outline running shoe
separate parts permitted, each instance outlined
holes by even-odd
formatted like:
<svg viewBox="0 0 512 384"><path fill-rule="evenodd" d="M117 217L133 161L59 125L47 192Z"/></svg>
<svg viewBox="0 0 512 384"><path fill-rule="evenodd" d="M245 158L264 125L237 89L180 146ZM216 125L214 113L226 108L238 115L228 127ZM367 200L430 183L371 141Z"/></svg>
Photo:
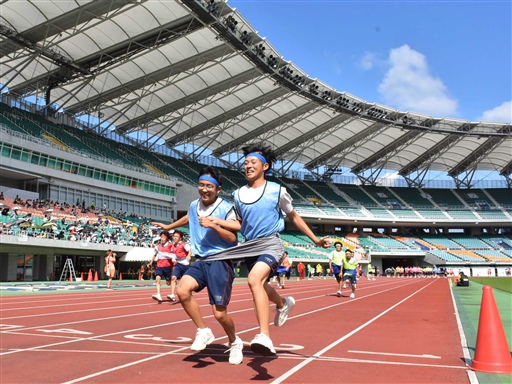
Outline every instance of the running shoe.
<svg viewBox="0 0 512 384"><path fill-rule="evenodd" d="M283 307L276 310L276 314L274 320L274 325L278 327L282 326L287 320L289 314L295 305L295 299L292 297L287 297L283 299L285 300L285 302Z"/></svg>
<svg viewBox="0 0 512 384"><path fill-rule="evenodd" d="M196 351L201 351L205 349L214 339L214 336L210 328L204 328L202 329L198 328L195 339L192 345L191 346L191 350Z"/></svg>
<svg viewBox="0 0 512 384"><path fill-rule="evenodd" d="M254 353L260 354L264 356L272 356L276 354L274 347L271 340L267 335L261 333L256 335L254 339L252 340L250 345L251 349Z"/></svg>
<svg viewBox="0 0 512 384"><path fill-rule="evenodd" d="M355 298L355 293L351 293L350 296L350 298Z"/></svg>
<svg viewBox="0 0 512 384"><path fill-rule="evenodd" d="M151 296L153 297L152 298L160 303L162 302L162 298L160 294L155 294Z"/></svg>
<svg viewBox="0 0 512 384"><path fill-rule="evenodd" d="M346 284L343 284L342 288L345 289L347 288Z"/></svg>
<svg viewBox="0 0 512 384"><path fill-rule="evenodd" d="M241 364L243 360L243 342L237 335L236 338L234 342L230 343L230 347L226 352L230 351L229 352L229 363L234 365Z"/></svg>
<svg viewBox="0 0 512 384"><path fill-rule="evenodd" d="M341 290L337 291L337 296L340 297L342 296L342 292L340 291Z"/></svg>
<svg viewBox="0 0 512 384"><path fill-rule="evenodd" d="M177 301L176 300L176 298L174 294L171 294L167 295L167 298L173 302Z"/></svg>

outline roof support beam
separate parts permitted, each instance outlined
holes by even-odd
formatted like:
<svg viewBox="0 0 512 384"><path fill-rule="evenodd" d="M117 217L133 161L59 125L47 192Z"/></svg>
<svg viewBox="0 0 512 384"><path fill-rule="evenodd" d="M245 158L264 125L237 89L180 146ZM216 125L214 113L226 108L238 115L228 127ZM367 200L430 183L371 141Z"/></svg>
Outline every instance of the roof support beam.
<svg viewBox="0 0 512 384"><path fill-rule="evenodd" d="M87 56L73 62L74 67L76 68L75 73L83 73L94 74L102 71L106 68L126 59L141 51L167 43L172 39L176 39L203 27L204 26L192 17L189 15L170 22L166 24L147 31L144 33L111 46ZM60 68L56 70L42 74L26 82L20 83L9 91L18 94L28 94L36 90L33 84L42 83L46 83L46 79L58 75Z"/></svg>
<svg viewBox="0 0 512 384"><path fill-rule="evenodd" d="M173 138L166 141L166 145L172 146L185 141L206 130L231 119L236 116L240 115L247 111L260 106L272 100L283 96L288 93L288 90L278 87L277 88L246 103L240 105L198 125L174 136Z"/></svg>
<svg viewBox="0 0 512 384"><path fill-rule="evenodd" d="M286 144L276 149L276 152L278 156L283 154L316 137L320 134L330 130L349 119L350 119L350 116L345 114L338 114L333 118L318 126L306 133L290 141Z"/></svg>
<svg viewBox="0 0 512 384"><path fill-rule="evenodd" d="M26 42L20 45L26 47L26 43L30 42L33 45L40 41L44 40L61 33L62 31L74 29L78 25L84 24L92 20L97 19L107 13L112 12L129 4L134 4L134 0L95 0L80 6L57 16L43 23L37 25L18 34L18 38ZM0 43L0 52L5 56L14 52L13 46L4 41ZM144 0L141 3L149 0Z"/></svg>
<svg viewBox="0 0 512 384"><path fill-rule="evenodd" d="M448 135L443 139L430 148L422 154L417 156L410 162L405 166L400 169L398 173L404 178L413 173L417 171L421 168L426 164L431 162L440 156L453 145L465 138L461 135Z"/></svg>
<svg viewBox="0 0 512 384"><path fill-rule="evenodd" d="M407 132L403 135L397 139L365 159L365 160L354 166L351 170L354 174L358 174L372 167L374 164L384 162L382 161L389 157L389 154L394 153L405 144L410 141L422 134L422 132L412 130Z"/></svg>
<svg viewBox="0 0 512 384"><path fill-rule="evenodd" d="M313 102L307 102L307 103L267 123L252 131L238 137L226 144L217 148L212 154L218 157L222 156L225 153L237 148L241 145L246 143L262 134L278 127L283 127L284 124L291 122L300 117L304 114L318 107L318 104Z"/></svg>
<svg viewBox="0 0 512 384"><path fill-rule="evenodd" d="M326 160L330 159L346 149L361 141L379 131L383 128L384 124L380 123L375 123L367 128L353 135L353 136L337 145L332 147L332 148L305 165L305 168L310 170L315 168L323 164ZM352 116L353 117L349 120L353 120L357 117Z"/></svg>

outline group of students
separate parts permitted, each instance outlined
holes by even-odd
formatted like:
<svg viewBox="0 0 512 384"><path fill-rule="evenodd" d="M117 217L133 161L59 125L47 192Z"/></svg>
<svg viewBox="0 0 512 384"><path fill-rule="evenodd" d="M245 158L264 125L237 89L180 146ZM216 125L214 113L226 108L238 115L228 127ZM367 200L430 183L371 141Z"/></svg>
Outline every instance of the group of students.
<svg viewBox="0 0 512 384"><path fill-rule="evenodd" d="M357 271L358 263L354 255L354 253L351 249L347 248L343 254L342 249L342 243L338 241L339 242L335 242L335 248L329 255L329 267L337 281L339 289L336 293L337 297L342 297L342 288L345 288L349 284L351 288L350 298L355 298L355 293L357 286Z"/></svg>
<svg viewBox="0 0 512 384"><path fill-rule="evenodd" d="M270 302L274 303L277 309L273 324L279 327L285 323L296 302L293 297L281 297L269 283L270 278L281 264L285 254L283 242L278 234L284 230L284 215L317 246L328 248L332 242L328 236L318 238L292 206L292 199L286 188L265 179L265 173L271 170L277 157L271 147L263 144L254 144L243 148L245 159L243 168L248 184L233 192L234 205L218 196L222 189L222 174L217 168L207 167L199 171L198 186L199 197L190 204L188 214L171 224L152 223L166 231L189 225L191 253L196 257L196 262L188 267L181 278L177 291L182 306L198 329L191 349L195 351L204 350L215 338L211 329L207 327L193 293L208 288L208 294L214 317L220 323L229 339L229 364L240 364L243 360L243 341L236 335L234 322L227 310L235 276L232 262L244 260L249 270L247 281L253 297L255 312L260 331L250 343L251 351L266 356L276 355L270 336ZM167 278L159 268L158 260L173 260L171 247L160 244L155 256L157 260L156 276ZM237 244L237 231L243 235L247 242Z"/></svg>
<svg viewBox="0 0 512 384"><path fill-rule="evenodd" d="M156 288L157 292L151 297L160 303L163 301L161 294L161 280L164 279L171 288L171 293L166 297L174 303L176 300L176 292L177 281L185 274L189 267L192 254L192 250L190 245L184 241L182 232L175 230L172 235L167 231L163 230L160 234L160 242L155 248L155 252L152 257L151 261L148 265L148 271L156 260L156 267L155 272Z"/></svg>

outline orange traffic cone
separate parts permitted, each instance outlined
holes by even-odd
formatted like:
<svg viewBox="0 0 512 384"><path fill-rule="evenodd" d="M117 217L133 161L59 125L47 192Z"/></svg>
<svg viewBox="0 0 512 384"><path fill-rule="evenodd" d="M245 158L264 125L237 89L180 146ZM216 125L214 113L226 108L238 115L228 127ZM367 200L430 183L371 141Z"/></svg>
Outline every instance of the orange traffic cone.
<svg viewBox="0 0 512 384"><path fill-rule="evenodd" d="M69 282L72 282L73 281L71 272L70 271Z"/></svg>
<svg viewBox="0 0 512 384"><path fill-rule="evenodd" d="M84 274L85 273L81 272L81 276L80 281L83 282L84 280Z"/></svg>
<svg viewBox="0 0 512 384"><path fill-rule="evenodd" d="M476 345L474 358L471 367L472 370L490 373L497 373L512 374L512 359L503 326L494 298L491 286L487 285L483 287L483 293L479 321Z"/></svg>
<svg viewBox="0 0 512 384"><path fill-rule="evenodd" d="M95 282L99 280L98 277L98 273L99 272L95 271L94 280Z"/></svg>
<svg viewBox="0 0 512 384"><path fill-rule="evenodd" d="M122 274L120 271L119 276L119 280L123 280Z"/></svg>
<svg viewBox="0 0 512 384"><path fill-rule="evenodd" d="M87 281L90 282L94 281L93 280L93 276L92 269L89 269Z"/></svg>

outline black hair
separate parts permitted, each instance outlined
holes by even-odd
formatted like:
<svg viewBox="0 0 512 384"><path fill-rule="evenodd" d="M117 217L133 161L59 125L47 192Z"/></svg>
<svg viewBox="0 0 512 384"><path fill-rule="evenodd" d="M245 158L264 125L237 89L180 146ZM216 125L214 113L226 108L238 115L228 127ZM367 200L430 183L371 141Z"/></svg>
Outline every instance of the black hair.
<svg viewBox="0 0 512 384"><path fill-rule="evenodd" d="M169 241L172 237L171 235L167 230L166 232L165 230L161 232L160 235L165 235Z"/></svg>
<svg viewBox="0 0 512 384"><path fill-rule="evenodd" d="M219 186L222 186L222 174L219 169L212 167L208 166L200 170L198 177L200 177L204 175L208 175L212 177L218 182Z"/></svg>
<svg viewBox="0 0 512 384"><path fill-rule="evenodd" d="M176 234L180 235L180 236L183 240L184 235L183 232L176 230L175 230L173 234L173 235Z"/></svg>
<svg viewBox="0 0 512 384"><path fill-rule="evenodd" d="M354 253L351 249L347 248L345 252Z"/></svg>
<svg viewBox="0 0 512 384"><path fill-rule="evenodd" d="M334 243L335 248L337 244L338 246L338 244L342 246L344 245L340 242L338 241Z"/></svg>
<svg viewBox="0 0 512 384"><path fill-rule="evenodd" d="M277 156L274 151L270 146L263 143L254 143L242 148L244 156L248 156L246 155L253 152L260 153L264 157L269 165L269 170L272 169L273 163L277 160Z"/></svg>

